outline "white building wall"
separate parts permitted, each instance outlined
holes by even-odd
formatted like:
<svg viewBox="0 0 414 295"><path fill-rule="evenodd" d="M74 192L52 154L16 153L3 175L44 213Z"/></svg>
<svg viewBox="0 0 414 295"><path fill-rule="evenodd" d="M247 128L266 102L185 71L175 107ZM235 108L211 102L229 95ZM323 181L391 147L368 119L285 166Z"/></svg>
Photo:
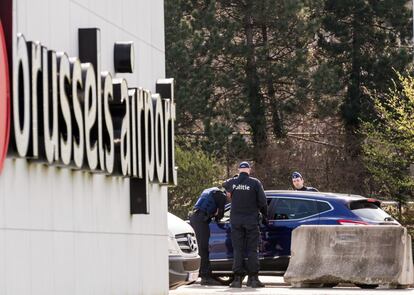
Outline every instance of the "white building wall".
<svg viewBox="0 0 414 295"><path fill-rule="evenodd" d="M167 187L150 184L150 215L129 215L129 180L119 177L111 177L32 163L24 159L8 159L0 176L0 294L43 294L168 294L167 203ZM155 80L165 77L163 0L15 0L13 6L14 35L22 32L28 41L39 41L49 49L67 52L69 56L78 56L78 28L97 27L101 29L101 50L102 70L107 70L114 74L113 61L113 47L115 41L135 41L135 70L133 74L118 74L114 77L126 77L129 87L138 86L155 91Z"/></svg>

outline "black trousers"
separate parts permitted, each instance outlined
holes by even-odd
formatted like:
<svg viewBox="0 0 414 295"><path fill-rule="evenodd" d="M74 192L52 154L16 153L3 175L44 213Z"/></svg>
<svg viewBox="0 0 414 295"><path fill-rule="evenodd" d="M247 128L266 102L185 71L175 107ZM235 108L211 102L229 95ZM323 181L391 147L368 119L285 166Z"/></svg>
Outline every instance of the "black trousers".
<svg viewBox="0 0 414 295"><path fill-rule="evenodd" d="M199 254L201 258L200 269L200 277L206 277L211 275L211 270L209 258L209 246L210 230L209 226L210 220L207 215L207 214L202 211L196 211L190 218L190 223L193 228L195 232L198 244L199 250Z"/></svg>
<svg viewBox="0 0 414 295"><path fill-rule="evenodd" d="M258 247L259 239L259 228L257 224L231 224L231 236L233 248L233 271L235 275L245 275L246 273L251 276L252 275L257 275L259 271ZM244 263L245 253L247 256L247 263Z"/></svg>

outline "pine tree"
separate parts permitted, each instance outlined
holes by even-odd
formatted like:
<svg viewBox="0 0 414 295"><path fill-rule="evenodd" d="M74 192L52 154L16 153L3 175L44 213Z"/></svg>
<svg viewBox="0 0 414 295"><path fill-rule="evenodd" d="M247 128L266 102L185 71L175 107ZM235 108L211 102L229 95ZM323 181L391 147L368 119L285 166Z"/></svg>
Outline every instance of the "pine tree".
<svg viewBox="0 0 414 295"><path fill-rule="evenodd" d="M317 26L317 18L313 17L321 1L233 0L202 1L166 0L166 26L167 74L177 78L177 107L182 110L178 117L179 130L183 131L196 130L201 131L208 137L204 144L205 149L212 151L216 150L210 143L220 140L230 141L233 148L233 137L239 144L237 150L247 151L246 147L240 146L240 134L250 134L245 143L252 143L251 158L258 160L262 150L272 137L281 138L285 136L292 121L296 114L305 113L309 98L309 46L313 41Z"/></svg>
<svg viewBox="0 0 414 295"><path fill-rule="evenodd" d="M345 132L345 147L343 161L343 165L353 167L353 173L348 175L349 191L356 193L364 193L365 189L363 184L364 180L370 177L361 159L362 145L364 138L360 132L361 122L368 122L376 119L372 100L369 94L374 92L383 93L387 91L395 70L402 71L409 65L411 59L407 52L411 37L411 11L406 7L409 3L404 0L376 1L364 0L349 0L343 1L325 0L322 16L322 25L318 35L318 70L315 74L318 83L322 85L334 80L338 81L326 87L320 87L321 92L337 98L336 102L340 103L339 114L344 122Z"/></svg>
<svg viewBox="0 0 414 295"><path fill-rule="evenodd" d="M390 83L394 70L403 71L411 60L408 49L411 37L411 11L406 7L409 3L405 0L376 1L360 0L348 0L344 1L326 0L324 6L321 29L319 33L318 44L320 51L320 70L330 74L339 79L339 85L330 89L344 96L341 107L341 115L349 135L354 136L358 133L361 121L373 120L373 104L368 93L373 91L384 92L390 87Z"/></svg>

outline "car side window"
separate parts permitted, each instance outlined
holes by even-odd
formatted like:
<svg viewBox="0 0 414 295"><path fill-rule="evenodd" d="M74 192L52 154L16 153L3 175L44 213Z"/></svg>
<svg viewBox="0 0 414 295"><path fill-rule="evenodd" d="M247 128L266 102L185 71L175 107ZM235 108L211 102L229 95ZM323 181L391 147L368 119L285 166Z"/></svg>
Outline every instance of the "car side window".
<svg viewBox="0 0 414 295"><path fill-rule="evenodd" d="M277 220L290 219L299 219L313 215L317 214L318 212L315 202L313 200L295 199L288 199L280 198L276 204L275 207L273 219Z"/></svg>
<svg viewBox="0 0 414 295"><path fill-rule="evenodd" d="M325 212L331 210L331 207L328 203L324 202L317 201L316 204L317 202L317 208L319 213Z"/></svg>
<svg viewBox="0 0 414 295"><path fill-rule="evenodd" d="M285 219L289 219L289 218L291 211L289 203L290 202L286 199L278 199L277 203L275 205L274 211L274 215L272 219L276 220Z"/></svg>
<svg viewBox="0 0 414 295"><path fill-rule="evenodd" d="M267 199L268 205L268 214L267 218L270 220L274 220L274 211L276 207L276 204L278 200L277 198L269 198Z"/></svg>

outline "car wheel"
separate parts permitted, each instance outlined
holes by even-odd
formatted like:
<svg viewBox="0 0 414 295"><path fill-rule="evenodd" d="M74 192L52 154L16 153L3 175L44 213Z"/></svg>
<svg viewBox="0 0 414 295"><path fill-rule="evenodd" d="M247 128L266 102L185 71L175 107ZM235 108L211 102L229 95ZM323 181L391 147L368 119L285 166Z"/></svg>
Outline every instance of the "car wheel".
<svg viewBox="0 0 414 295"><path fill-rule="evenodd" d="M354 284L358 287L362 289L374 289L378 287L378 284Z"/></svg>
<svg viewBox="0 0 414 295"><path fill-rule="evenodd" d="M214 275L213 273L212 277L218 281L223 285L227 285L227 286L231 283L232 283L234 279L234 275L230 274L220 274Z"/></svg>

